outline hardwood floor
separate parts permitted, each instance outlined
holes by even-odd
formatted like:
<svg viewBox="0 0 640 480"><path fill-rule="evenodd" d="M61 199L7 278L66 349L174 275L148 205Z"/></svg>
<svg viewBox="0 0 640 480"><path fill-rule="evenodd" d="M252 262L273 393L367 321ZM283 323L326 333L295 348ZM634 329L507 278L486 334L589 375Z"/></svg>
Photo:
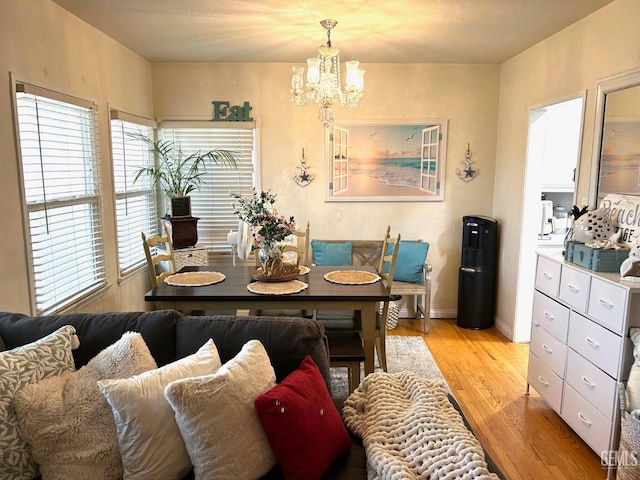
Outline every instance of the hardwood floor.
<svg viewBox="0 0 640 480"><path fill-rule="evenodd" d="M599 458L531 388L529 396L525 395L529 345L512 343L494 327L483 330L469 330L458 328L454 319L432 319L429 334L421 334L415 321L402 319L390 335L422 335L479 440L509 480L578 480L602 480L606 478L606 470L601 466Z"/></svg>

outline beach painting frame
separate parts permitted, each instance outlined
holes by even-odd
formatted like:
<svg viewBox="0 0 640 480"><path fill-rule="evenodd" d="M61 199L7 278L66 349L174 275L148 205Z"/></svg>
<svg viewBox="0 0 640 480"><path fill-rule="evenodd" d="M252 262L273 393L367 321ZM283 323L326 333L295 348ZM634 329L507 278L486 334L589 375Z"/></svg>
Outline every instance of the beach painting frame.
<svg viewBox="0 0 640 480"><path fill-rule="evenodd" d="M597 189L598 203L606 194L640 195L640 117L611 117L604 120Z"/></svg>
<svg viewBox="0 0 640 480"><path fill-rule="evenodd" d="M416 120L373 121L336 121L325 130L325 200L335 202L444 201L444 196L448 119L422 119Z"/></svg>

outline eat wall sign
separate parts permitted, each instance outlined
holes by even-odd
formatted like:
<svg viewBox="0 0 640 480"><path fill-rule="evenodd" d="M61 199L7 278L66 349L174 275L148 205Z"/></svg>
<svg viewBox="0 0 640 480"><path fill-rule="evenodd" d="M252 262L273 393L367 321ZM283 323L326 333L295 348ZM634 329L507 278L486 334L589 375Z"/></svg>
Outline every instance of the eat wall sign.
<svg viewBox="0 0 640 480"><path fill-rule="evenodd" d="M245 101L243 105L230 105L230 101L212 101L213 107L213 114L212 121L217 122L246 122L253 121L253 119L250 115L251 107L248 101Z"/></svg>

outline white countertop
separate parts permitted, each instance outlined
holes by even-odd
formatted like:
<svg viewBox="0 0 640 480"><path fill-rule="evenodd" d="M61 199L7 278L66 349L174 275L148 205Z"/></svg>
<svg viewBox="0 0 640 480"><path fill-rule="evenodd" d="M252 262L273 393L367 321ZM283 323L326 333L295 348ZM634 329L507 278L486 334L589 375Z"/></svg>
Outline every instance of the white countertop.
<svg viewBox="0 0 640 480"><path fill-rule="evenodd" d="M563 254L563 249L541 248L543 249L538 249L536 253L539 255L561 263L566 266L587 272L592 275L600 278L609 282L614 283L632 290L636 293L640 290L640 282L622 280L619 272L600 272L594 271L573 263L566 260Z"/></svg>

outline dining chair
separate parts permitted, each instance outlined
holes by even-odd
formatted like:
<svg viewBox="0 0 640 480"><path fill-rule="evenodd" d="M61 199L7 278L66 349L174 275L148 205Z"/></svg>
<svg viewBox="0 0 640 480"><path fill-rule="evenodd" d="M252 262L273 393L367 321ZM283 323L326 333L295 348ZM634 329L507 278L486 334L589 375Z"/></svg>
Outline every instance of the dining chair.
<svg viewBox="0 0 640 480"><path fill-rule="evenodd" d="M317 310L315 317L325 328L329 340L330 364L333 360L331 353L331 338L332 332L361 332L361 312L356 310L333 311ZM399 233L396 237L390 237L390 226L388 226L382 245L382 251L377 270L389 298L391 292L401 236ZM390 299L383 301L381 309L376 313L376 351L381 368L387 372L386 349L386 326L389 313ZM340 349L343 355L345 338L340 336ZM352 346L357 347L357 343L353 341Z"/></svg>
<svg viewBox="0 0 640 480"><path fill-rule="evenodd" d="M155 235L147 238L144 232L141 233L147 264L152 286L153 289L168 276L176 272L176 267L172 244L166 226L163 226L164 235ZM160 249L160 244L164 244L163 250Z"/></svg>
<svg viewBox="0 0 640 480"><path fill-rule="evenodd" d="M359 332L355 331L331 331L325 333L329 345L330 367L335 368L346 368L348 375L349 394L353 392L359 385L360 381L361 365L366 359L362 338Z"/></svg>
<svg viewBox="0 0 640 480"><path fill-rule="evenodd" d="M287 243L283 245L283 252L287 257L287 252L293 252L295 255L297 265L303 265L308 266L310 259L309 257L310 253L310 223L307 221L305 230L295 230L290 234L294 237L296 244L291 244Z"/></svg>

